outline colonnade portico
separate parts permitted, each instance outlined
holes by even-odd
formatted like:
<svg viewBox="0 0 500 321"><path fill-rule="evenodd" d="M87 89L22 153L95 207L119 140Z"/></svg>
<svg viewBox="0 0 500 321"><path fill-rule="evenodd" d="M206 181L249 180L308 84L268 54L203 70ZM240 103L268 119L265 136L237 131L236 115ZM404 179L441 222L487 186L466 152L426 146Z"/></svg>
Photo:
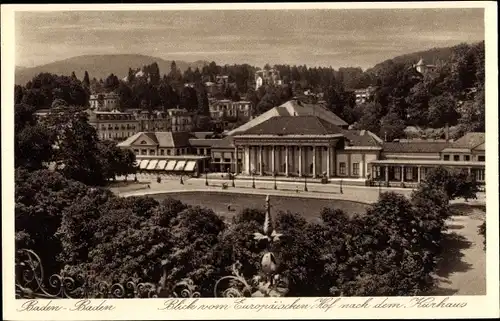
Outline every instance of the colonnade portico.
<svg viewBox="0 0 500 321"><path fill-rule="evenodd" d="M384 181L387 183L392 183L396 182L405 183L419 183L424 180L428 171L439 166L454 168L464 171L473 176L479 182L484 182L484 164L477 162L450 162L438 160L434 161L427 160L423 161L402 161L398 162L394 160L379 160L372 163L373 180Z"/></svg>
<svg viewBox="0 0 500 321"><path fill-rule="evenodd" d="M244 150L243 167L243 173L247 175L257 175L300 176L298 177L306 176L317 177L325 175L330 178L334 172L335 156L334 144L316 145L303 145L297 144L293 145L287 144L253 144L251 145L238 146Z"/></svg>

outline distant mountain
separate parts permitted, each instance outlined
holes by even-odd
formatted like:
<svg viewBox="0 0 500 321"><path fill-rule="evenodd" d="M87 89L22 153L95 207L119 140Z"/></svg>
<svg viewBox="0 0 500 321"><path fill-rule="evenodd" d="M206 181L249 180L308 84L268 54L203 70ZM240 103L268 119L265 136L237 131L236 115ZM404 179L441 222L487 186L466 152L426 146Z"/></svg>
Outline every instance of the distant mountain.
<svg viewBox="0 0 500 321"><path fill-rule="evenodd" d="M151 56L131 54L119 54L115 55L87 55L74 57L39 66L29 68L23 67L16 67L15 84L24 85L39 73L46 72L61 75L65 75L70 76L73 70L77 77L82 80L84 76L84 72L88 71L90 78L104 79L112 73L116 75L121 79L127 76L129 67L133 69L139 68L157 62L162 76L170 72L171 61ZM183 72L189 67L194 69L197 67L201 68L210 62L206 61L202 61L188 62L175 60L177 67Z"/></svg>

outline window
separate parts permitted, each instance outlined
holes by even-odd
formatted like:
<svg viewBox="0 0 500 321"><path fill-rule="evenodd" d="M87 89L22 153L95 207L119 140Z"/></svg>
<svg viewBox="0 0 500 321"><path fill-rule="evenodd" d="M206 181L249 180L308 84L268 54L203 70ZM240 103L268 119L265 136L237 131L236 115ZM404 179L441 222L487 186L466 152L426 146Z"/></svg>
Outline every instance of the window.
<svg viewBox="0 0 500 321"><path fill-rule="evenodd" d="M164 149L161 149L160 151L160 155L163 155L161 156L165 155L165 153Z"/></svg>
<svg viewBox="0 0 500 321"><path fill-rule="evenodd" d="M394 179L396 180L400 180L401 178L401 168L399 166L395 166L397 167L394 167Z"/></svg>
<svg viewBox="0 0 500 321"><path fill-rule="evenodd" d="M449 161L450 159L450 155L444 155L443 158L445 161Z"/></svg>
<svg viewBox="0 0 500 321"><path fill-rule="evenodd" d="M141 149L141 155L147 155L147 150L143 149Z"/></svg>
<svg viewBox="0 0 500 321"><path fill-rule="evenodd" d="M453 158L454 161L459 161L460 159L460 155L454 155Z"/></svg>
<svg viewBox="0 0 500 321"><path fill-rule="evenodd" d="M224 158L224 162L229 163L231 162L231 159L227 158Z"/></svg>
<svg viewBox="0 0 500 321"><path fill-rule="evenodd" d="M485 160L485 156L483 155L478 155L478 161L484 162Z"/></svg>
<svg viewBox="0 0 500 321"><path fill-rule="evenodd" d="M470 161L470 155L464 155L464 160L466 161Z"/></svg>
<svg viewBox="0 0 500 321"><path fill-rule="evenodd" d="M220 163L221 159L219 158L214 158L214 162L216 163Z"/></svg>
<svg viewBox="0 0 500 321"><path fill-rule="evenodd" d="M149 154L151 155L155 155L155 150L154 149L150 149Z"/></svg>
<svg viewBox="0 0 500 321"><path fill-rule="evenodd" d="M171 150L169 149L167 149L167 155L171 155Z"/></svg>
<svg viewBox="0 0 500 321"><path fill-rule="evenodd" d="M346 163L344 162L340 162L339 165L339 174L342 175L346 175Z"/></svg>
<svg viewBox="0 0 500 321"><path fill-rule="evenodd" d="M137 154L139 154L139 150L138 149L134 149L134 153Z"/></svg>
<svg viewBox="0 0 500 321"><path fill-rule="evenodd" d="M359 176L359 167L360 169L359 165L361 164L357 163L353 163L352 166L353 166L352 170L352 174L355 176Z"/></svg>
<svg viewBox="0 0 500 321"><path fill-rule="evenodd" d="M405 168L405 179L409 181L413 180L413 168Z"/></svg>
<svg viewBox="0 0 500 321"><path fill-rule="evenodd" d="M476 172L476 173L475 177L477 181L481 181L481 182L485 180L485 170L483 169L478 169Z"/></svg>

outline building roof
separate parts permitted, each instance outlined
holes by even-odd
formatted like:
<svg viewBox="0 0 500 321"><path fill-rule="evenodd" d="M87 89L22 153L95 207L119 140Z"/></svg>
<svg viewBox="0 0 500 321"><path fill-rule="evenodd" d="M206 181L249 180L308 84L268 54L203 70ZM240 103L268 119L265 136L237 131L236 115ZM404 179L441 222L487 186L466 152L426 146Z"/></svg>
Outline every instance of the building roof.
<svg viewBox="0 0 500 321"><path fill-rule="evenodd" d="M342 133L342 129L336 125L332 124L317 116L308 115L306 116L281 116L273 117L243 132L236 134L241 136L250 135L325 135L340 134Z"/></svg>
<svg viewBox="0 0 500 321"><path fill-rule="evenodd" d="M426 64L425 63L423 59L424 58L420 58L420 59L416 65L418 66L422 66Z"/></svg>
<svg viewBox="0 0 500 321"><path fill-rule="evenodd" d="M215 144L219 143L222 140L220 139L214 139L196 138L190 138L189 141L190 145L194 147L211 147Z"/></svg>
<svg viewBox="0 0 500 321"><path fill-rule="evenodd" d="M485 135L485 133L479 132L470 132L468 133L467 133L463 136L455 141L450 147L453 148L463 148L474 149L481 146L481 144L484 151Z"/></svg>
<svg viewBox="0 0 500 321"><path fill-rule="evenodd" d="M212 146L212 149L217 149L217 148L221 149L234 148L234 143L233 145L234 140L232 136L227 136L221 139Z"/></svg>
<svg viewBox="0 0 500 321"><path fill-rule="evenodd" d="M342 133L348 141L350 146L359 146L368 147L366 146L375 147L382 147L383 142L378 136L369 131L363 130L342 130Z"/></svg>
<svg viewBox="0 0 500 321"><path fill-rule="evenodd" d="M210 136L214 134L214 132L210 132L208 131L206 132L192 132L192 134L196 137L194 138L203 139L207 138L207 136Z"/></svg>
<svg viewBox="0 0 500 321"><path fill-rule="evenodd" d="M451 145L449 142L419 141L413 142L387 142L383 143L383 151L387 153L439 153L445 148Z"/></svg>
<svg viewBox="0 0 500 321"><path fill-rule="evenodd" d="M173 147L183 147L190 146L189 139L193 136L187 132L139 132L123 141L118 144L119 147L125 147L138 146L140 145L139 141L146 138L154 144L161 148L162 147L172 148Z"/></svg>
<svg viewBox="0 0 500 321"><path fill-rule="evenodd" d="M276 116L316 116L332 124L342 127L348 125L346 122L320 104L311 104L303 103L297 100L291 100L277 107L275 107L244 124L228 132L228 135L233 135L237 133L246 131L251 128L260 124Z"/></svg>
<svg viewBox="0 0 500 321"><path fill-rule="evenodd" d="M391 159L387 160L374 160L370 161L371 164L386 165L426 165L449 166L472 167L485 167L485 162L469 161L456 161L434 160L429 160L421 159L423 160L409 159Z"/></svg>

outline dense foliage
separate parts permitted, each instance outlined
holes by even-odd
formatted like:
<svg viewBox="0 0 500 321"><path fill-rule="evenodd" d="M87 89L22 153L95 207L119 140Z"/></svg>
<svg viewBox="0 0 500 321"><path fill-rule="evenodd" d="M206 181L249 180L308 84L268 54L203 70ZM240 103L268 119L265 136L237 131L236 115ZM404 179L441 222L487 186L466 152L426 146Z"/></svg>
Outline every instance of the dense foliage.
<svg viewBox="0 0 500 321"><path fill-rule="evenodd" d="M216 279L228 274L230 266L238 260L242 264L242 273L249 279L258 272L263 248L253 240L253 232L261 231L265 213L260 210L246 209L227 222L210 210L198 207L191 207L170 198L160 202L148 197L119 198L105 189L89 187L73 180L64 178L60 173L43 170L29 172L20 168L16 173L16 239L18 247L28 247L38 251L51 272L62 269L69 275L83 274L92 280L120 282L133 278L160 284L163 289L171 289L174 284L184 278L191 278L200 288L202 295L211 297ZM320 214L320 220L308 222L300 214L275 212L276 229L283 235L276 247L280 273L289 279L289 296L362 296L419 295L433 286L432 274L440 254L445 220L450 216L446 186L439 180L432 179L415 191L410 199L392 192L383 193L378 201L364 213L348 215L339 210L325 208Z"/></svg>
<svg viewBox="0 0 500 321"><path fill-rule="evenodd" d="M112 179L119 175L135 173L135 156L131 151L119 149L114 142L104 141L99 141L95 128L89 124L87 114L77 107L68 105L63 99L57 108L53 108L49 114L43 119L38 119L35 114L35 107L24 104L15 105L15 122L14 126L15 142L15 168L24 168L30 170L36 170L46 168L51 164L58 165L55 170L60 171L64 176L84 183L88 185L104 185L108 179Z"/></svg>
<svg viewBox="0 0 500 321"><path fill-rule="evenodd" d="M450 200L458 198L463 198L466 200L471 199L475 199L476 195L479 190L479 183L470 175L466 171L445 169L444 167L438 167L427 174L423 184L428 186L437 188L443 191Z"/></svg>

